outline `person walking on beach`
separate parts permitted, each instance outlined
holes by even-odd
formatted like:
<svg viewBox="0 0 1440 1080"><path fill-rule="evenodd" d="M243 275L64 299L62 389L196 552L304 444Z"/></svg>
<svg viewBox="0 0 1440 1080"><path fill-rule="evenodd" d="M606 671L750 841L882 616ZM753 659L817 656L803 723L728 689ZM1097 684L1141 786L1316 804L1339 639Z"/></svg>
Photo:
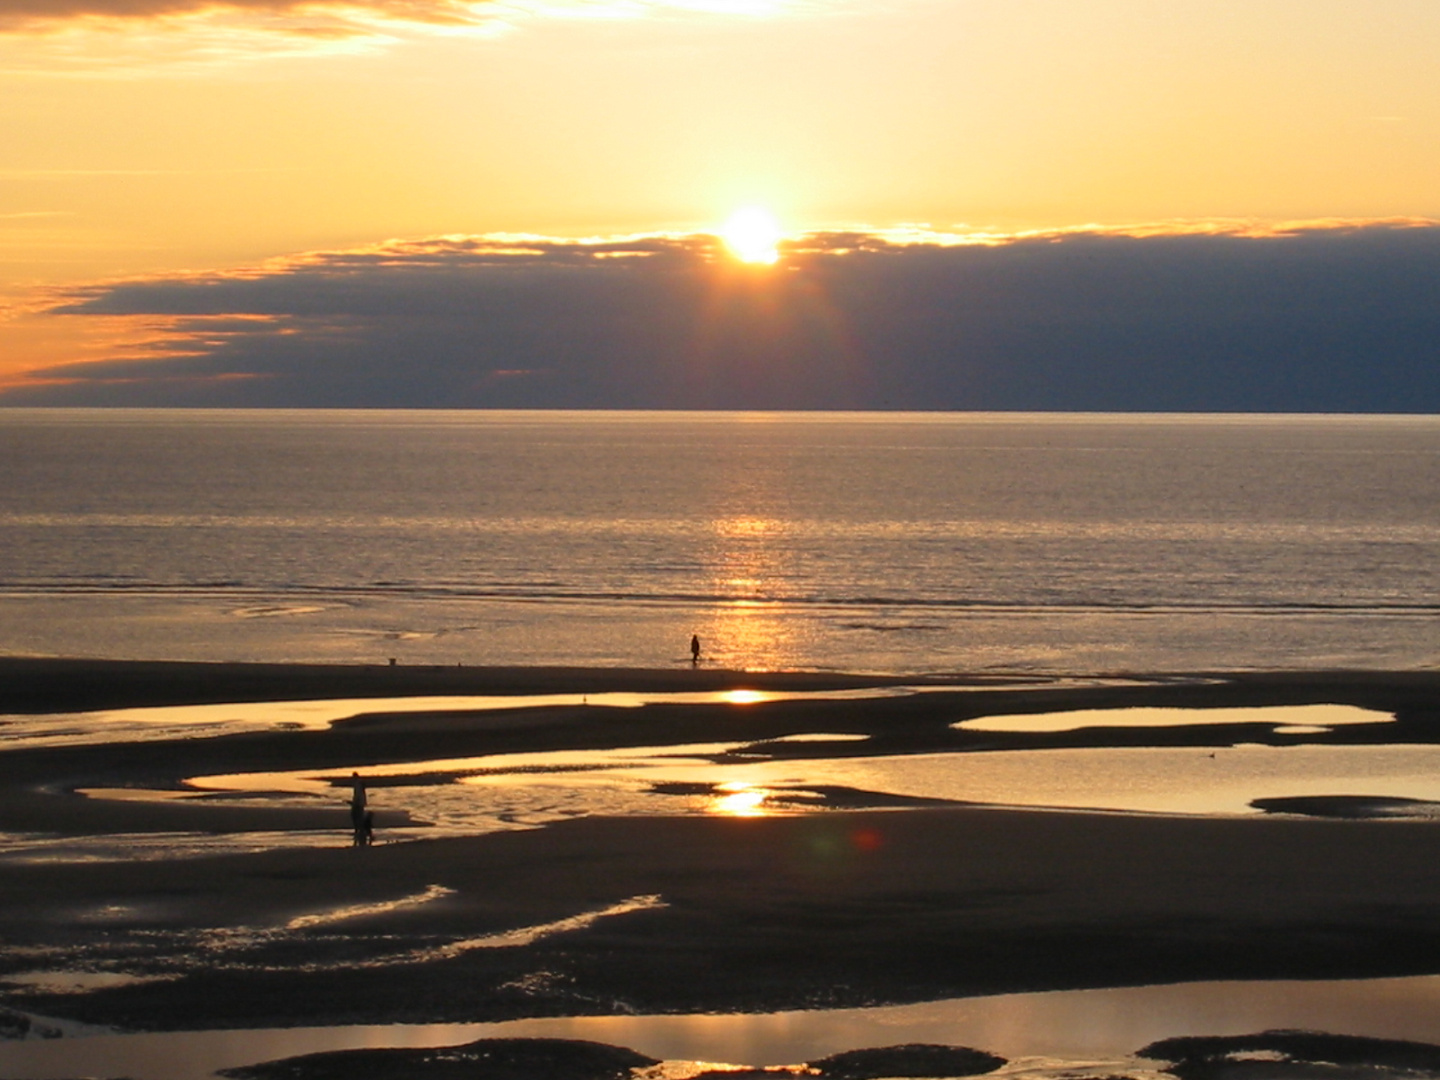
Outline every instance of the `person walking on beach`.
<svg viewBox="0 0 1440 1080"><path fill-rule="evenodd" d="M693 635L690 644L690 648L692 659L692 666L697 666L699 661L701 650L700 640L697 635Z"/></svg>
<svg viewBox="0 0 1440 1080"><path fill-rule="evenodd" d="M357 772L352 772L351 782L352 790L352 797L350 803L350 813L354 835L353 846L364 846L364 835L366 820L370 815L367 809L367 792L363 781Z"/></svg>

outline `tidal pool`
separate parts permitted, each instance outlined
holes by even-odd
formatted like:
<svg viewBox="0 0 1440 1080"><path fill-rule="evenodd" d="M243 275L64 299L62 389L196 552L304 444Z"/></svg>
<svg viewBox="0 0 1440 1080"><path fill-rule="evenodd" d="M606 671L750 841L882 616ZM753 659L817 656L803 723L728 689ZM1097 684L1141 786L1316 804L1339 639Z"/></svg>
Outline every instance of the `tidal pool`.
<svg viewBox="0 0 1440 1080"><path fill-rule="evenodd" d="M1322 735L1341 725L1384 723L1389 715L1348 706L1312 705L1231 709L1126 709L983 718L955 725L972 731L1058 730L1065 727L1267 724L1275 731L1322 736L1286 746L1132 747L952 751L908 754L865 754L865 734L811 731L750 744L732 742L516 753L400 762L353 761L331 768L188 777L183 791L96 787L82 792L94 798L132 800L222 800L228 805L342 809L349 798L352 771L365 778L383 841L539 827L569 818L598 815L712 814L753 816L867 807L896 809L936 801L1034 808L1169 814L1255 814L1254 801L1329 796L1412 801L1392 814L1433 817L1440 798L1440 745L1327 745ZM15 836L0 861L163 858L206 853L349 843L348 832L289 832L76 837ZM494 699L411 699L281 703L296 724L320 727L363 706L373 710L468 708L538 703L530 697ZM589 701L636 705L652 700L756 701L824 695L725 691L712 694L594 695ZM220 711L204 723L227 727L224 711L258 706L200 706ZM875 693L910 693L917 688L885 688ZM578 705L585 695L556 695ZM838 691L853 698L872 691ZM171 720L154 721L172 733ZM151 721L131 718L131 728Z"/></svg>
<svg viewBox="0 0 1440 1080"><path fill-rule="evenodd" d="M198 792L248 793L303 805L345 797L352 768L371 782L371 804L378 810L401 809L448 832L490 831L594 814L724 813L743 802L748 813L790 813L824 808L826 798L799 799L820 789L843 789L918 800L947 800L1005 806L1179 814L1250 814L1252 799L1308 795L1356 795L1440 801L1440 745L1162 747L1091 748L768 759L734 757L735 744L716 744L517 754L368 766L361 763L336 769L194 777L186 782Z"/></svg>
<svg viewBox="0 0 1440 1080"><path fill-rule="evenodd" d="M1300 1029L1440 1043L1440 975L1376 980L1212 982L1143 987L1003 995L861 1009L772 1013L546 1018L487 1024L399 1025L108 1035L0 1043L0 1060L8 1080L54 1080L81 1075L127 1076L137 1080L207 1080L215 1070L321 1051L361 1048L443 1046L489 1037L542 1037L592 1040L626 1047L668 1062L667 1075L685 1077L697 1062L766 1065L794 1064L849 1049L917 1042L965 1045L999 1054L1011 1060L999 1075L1061 1076L1082 1068L1145 1076L1155 1067L1132 1057L1137 1049L1161 1038L1185 1035L1237 1035L1271 1029Z"/></svg>
<svg viewBox="0 0 1440 1080"><path fill-rule="evenodd" d="M1394 722L1393 714L1344 705L1320 704L1316 705L1194 709L1169 707L1146 707L1076 710L1046 713L994 715L959 722L953 726L960 730L1002 733L1064 732L1092 728L1155 728L1227 724L1272 723L1277 731L1293 733L1321 733L1338 726Z"/></svg>

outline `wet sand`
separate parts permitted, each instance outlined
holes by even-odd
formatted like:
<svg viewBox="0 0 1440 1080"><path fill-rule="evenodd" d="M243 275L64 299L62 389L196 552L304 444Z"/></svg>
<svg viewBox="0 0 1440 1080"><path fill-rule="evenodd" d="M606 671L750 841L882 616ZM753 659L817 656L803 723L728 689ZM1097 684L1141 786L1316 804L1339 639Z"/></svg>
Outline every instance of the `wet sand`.
<svg viewBox="0 0 1440 1080"><path fill-rule="evenodd" d="M785 817L584 818L539 829L350 849L333 845L217 857L88 863L7 861L0 879L0 974L99 969L137 979L75 995L1 986L0 1004L37 1013L148 1030L405 1021L463 1021L566 1014L756 1010L912 1001L969 994L1230 978L1322 978L1417 974L1440 970L1440 828L1428 821L1260 817L1241 819L1031 811L959 805L898 810L835 810ZM270 809L212 799L136 804L79 797L75 788L176 785L186 775L538 750L772 739L801 732L867 733L867 754L1083 745L1227 745L1239 739L1294 743L1271 725L995 734L954 730L954 721L987 714L1130 705L1352 704L1398 712L1397 722L1335 729L1329 741L1433 742L1440 731L1440 674L1332 672L1104 682L990 679L911 697L738 706L567 707L502 713L369 716L319 731L280 731L118 745L13 749L0 753L0 833L155 834L190 831L345 830L343 795L331 810ZM656 672L346 668L0 661L0 712L335 695L405 694L745 688L824 689L918 681L804 674L759 676L702 669Z"/></svg>
<svg viewBox="0 0 1440 1080"><path fill-rule="evenodd" d="M41 713L163 705L335 698L483 694L542 694L568 692L718 690L740 685L763 689L820 690L904 684L925 680L895 677L799 672L736 673L702 665L671 669L588 668L167 662L151 662L46 658L0 657L0 713ZM979 685L1024 681L1004 676L954 680Z"/></svg>

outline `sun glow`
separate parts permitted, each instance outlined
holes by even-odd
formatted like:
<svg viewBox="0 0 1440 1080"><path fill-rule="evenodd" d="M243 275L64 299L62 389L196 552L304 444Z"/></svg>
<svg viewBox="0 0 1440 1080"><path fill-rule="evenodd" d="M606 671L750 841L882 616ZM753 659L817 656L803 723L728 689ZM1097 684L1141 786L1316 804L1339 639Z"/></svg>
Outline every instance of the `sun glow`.
<svg viewBox="0 0 1440 1080"><path fill-rule="evenodd" d="M754 786L742 781L732 781L718 784L711 809L712 813L736 817L752 817L767 816L767 810L764 804L769 794L766 789Z"/></svg>
<svg viewBox="0 0 1440 1080"><path fill-rule="evenodd" d="M760 264L771 264L779 259L778 243L781 237L781 231L775 218L768 210L758 206L746 206L735 211L727 221L722 231L722 236L727 246L735 257L744 262Z"/></svg>
<svg viewBox="0 0 1440 1080"><path fill-rule="evenodd" d="M727 703L732 704L744 705L757 703L766 699L766 694L762 691L743 689L736 689L723 692L723 698Z"/></svg>

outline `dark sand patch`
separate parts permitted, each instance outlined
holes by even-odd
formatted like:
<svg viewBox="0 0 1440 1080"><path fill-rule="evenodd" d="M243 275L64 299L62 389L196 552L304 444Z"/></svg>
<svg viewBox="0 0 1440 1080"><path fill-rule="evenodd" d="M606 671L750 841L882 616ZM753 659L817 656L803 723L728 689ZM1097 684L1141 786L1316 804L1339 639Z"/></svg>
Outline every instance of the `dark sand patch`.
<svg viewBox="0 0 1440 1080"><path fill-rule="evenodd" d="M648 669L406 665L274 664L90 660L86 659L0 657L0 713L70 712L142 706L365 697L546 694L563 693L703 691L743 688L781 690L837 690L909 684L927 679L802 672L739 672L710 668ZM976 676L949 680L961 685L1001 685L1034 679L1014 676Z"/></svg>
<svg viewBox="0 0 1440 1080"><path fill-rule="evenodd" d="M629 1080L635 1068L657 1065L658 1061L625 1048L575 1040L543 1039L485 1039L458 1046L420 1049L402 1048L348 1050L309 1055L222 1071L219 1075L237 1080Z"/></svg>
<svg viewBox="0 0 1440 1080"><path fill-rule="evenodd" d="M857 1049L836 1054L807 1064L826 1080L876 1080L893 1077L960 1077L988 1073L1006 1064L1006 1059L985 1052L963 1047L927 1044L908 1044L890 1047Z"/></svg>
<svg viewBox="0 0 1440 1080"><path fill-rule="evenodd" d="M360 1049L312 1054L221 1071L219 1075L236 1080L629 1080L634 1069L659 1065L658 1061L626 1048L580 1040L511 1038L478 1040L464 1045L421 1049ZM876 1080L913 1077L967 1077L991 1072L1007 1063L1003 1057L963 1047L927 1044L849 1050L801 1065L744 1068L693 1073L691 1080L777 1080L784 1077L809 1076L833 1080Z"/></svg>
<svg viewBox="0 0 1440 1080"><path fill-rule="evenodd" d="M877 792L839 785L798 785L793 787L781 785L765 788L764 806L822 809L912 809L926 807L957 806L966 804L953 800ZM650 791L664 795L718 798L727 793L722 784L696 781L667 781L650 784Z"/></svg>
<svg viewBox="0 0 1440 1080"><path fill-rule="evenodd" d="M63 1033L57 1028L45 1024L23 1013L0 1007L0 1040L38 1038L48 1039L61 1038Z"/></svg>
<svg viewBox="0 0 1440 1080"><path fill-rule="evenodd" d="M1150 1044L1136 1053L1141 1057L1167 1062L1166 1071L1184 1080L1407 1080L1420 1080L1440 1076L1440 1045L1303 1031L1268 1031L1259 1034L1217 1037L1179 1037Z"/></svg>
<svg viewBox="0 0 1440 1080"><path fill-rule="evenodd" d="M1252 800L1250 805L1267 813L1304 815L1315 817L1359 820L1404 818L1417 819L1440 819L1440 802L1397 797L1350 795L1330 795L1326 796L1296 796L1263 798Z"/></svg>

